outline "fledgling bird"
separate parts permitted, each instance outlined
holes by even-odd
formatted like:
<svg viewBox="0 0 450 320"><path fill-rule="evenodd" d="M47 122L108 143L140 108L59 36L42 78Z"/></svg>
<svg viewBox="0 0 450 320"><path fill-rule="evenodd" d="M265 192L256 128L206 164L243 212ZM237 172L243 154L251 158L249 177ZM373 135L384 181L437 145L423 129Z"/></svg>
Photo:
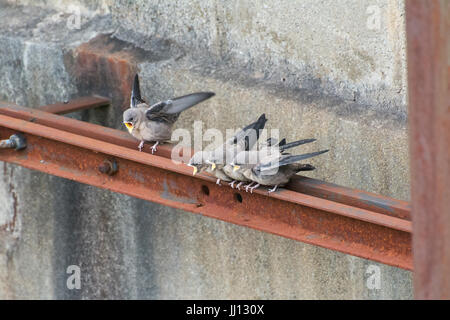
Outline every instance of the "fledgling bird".
<svg viewBox="0 0 450 320"><path fill-rule="evenodd" d="M240 130L232 137L215 149L210 151L199 151L195 153L188 163L188 165L194 168L194 176L197 172L201 172L205 171L215 176L217 179L216 183L219 184L221 180L229 182L232 181L223 171L223 167L225 166L227 159L234 159L235 155L242 151L249 150L254 146L258 139L260 132L264 127L267 120L264 113L258 118L259 119Z"/></svg>
<svg viewBox="0 0 450 320"><path fill-rule="evenodd" d="M251 150L257 142L260 136L260 132L264 127L267 120L264 113L257 119L257 121L247 126L237 133L234 137L230 139L221 147L217 148L208 161L211 165L206 171L218 178L217 183L220 184L220 180L227 181L232 187L236 181L229 178L232 178L225 173L224 168L238 153Z"/></svg>
<svg viewBox="0 0 450 320"><path fill-rule="evenodd" d="M246 191L255 183L243 175L242 171L244 169L234 170L235 163L239 163L246 164L245 168L252 168L262 161L270 161L270 159L276 159L284 155L288 155L285 150L298 146L316 141L316 139L304 139L296 141L290 143L286 143L286 139L282 139L278 144L270 137L265 145L258 150L243 151L237 154L234 161L224 166L223 172L235 181L232 182L240 181L236 187L239 191L241 185L247 182L252 182L246 186ZM230 187L234 188L234 183L230 183Z"/></svg>
<svg viewBox="0 0 450 320"><path fill-rule="evenodd" d="M171 140L172 129L181 112L197 104L210 98L215 95L213 92L199 92L168 100L159 102L150 106L142 99L141 95L138 75L136 74L134 80L130 102L130 108L123 113L123 121L130 134L141 141L138 148L141 152L145 142L155 142L151 148L152 154L157 151L157 146L161 143Z"/></svg>
<svg viewBox="0 0 450 320"><path fill-rule="evenodd" d="M260 185L269 186L273 186L273 188L268 190L270 193L275 191L279 186L283 186L288 183L291 177L300 171L309 171L315 169L311 164L301 164L296 162L303 160L328 152L328 150L321 151L299 155L282 155L276 159L263 160L255 166L244 163L236 163L234 167L235 171L242 169L242 174L248 179L257 184L249 189L252 194L254 189L259 187Z"/></svg>
<svg viewBox="0 0 450 320"><path fill-rule="evenodd" d="M231 163L227 163L223 168L223 172L229 177L234 180L228 184L233 188L235 183L238 182L236 189L240 190L241 185L245 183L250 182L249 187L253 182L244 176L242 172L242 169L238 170L234 170L234 161L235 163L237 158L239 163L253 164L255 165L258 163L259 155L264 153L266 155L272 154L272 149L274 149L273 151L278 150L277 146L284 145L286 142L285 138L279 142L273 138L269 138L263 146L258 150L242 151L238 153Z"/></svg>

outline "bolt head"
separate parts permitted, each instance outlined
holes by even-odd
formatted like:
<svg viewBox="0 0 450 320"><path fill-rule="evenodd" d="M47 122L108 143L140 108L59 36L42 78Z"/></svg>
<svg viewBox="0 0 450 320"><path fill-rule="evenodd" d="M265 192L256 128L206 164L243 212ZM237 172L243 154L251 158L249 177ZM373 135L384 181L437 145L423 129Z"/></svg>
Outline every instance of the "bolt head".
<svg viewBox="0 0 450 320"><path fill-rule="evenodd" d="M114 160L106 160L101 164L99 165L98 169L101 173L106 174L111 176L115 174L118 170L118 166L116 161Z"/></svg>

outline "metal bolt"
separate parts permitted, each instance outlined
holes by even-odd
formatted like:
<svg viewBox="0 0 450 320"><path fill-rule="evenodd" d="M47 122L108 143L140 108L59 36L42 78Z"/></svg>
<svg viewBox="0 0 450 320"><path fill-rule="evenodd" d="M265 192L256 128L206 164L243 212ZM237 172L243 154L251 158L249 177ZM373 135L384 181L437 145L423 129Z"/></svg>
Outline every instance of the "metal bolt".
<svg viewBox="0 0 450 320"><path fill-rule="evenodd" d="M3 140L0 141L0 148L11 149L19 150L23 149L27 146L25 137L22 134L18 133L17 134L11 135L9 139Z"/></svg>
<svg viewBox="0 0 450 320"><path fill-rule="evenodd" d="M99 165L98 169L101 173L106 174L111 176L115 174L118 170L118 166L116 161L114 160L106 160L100 165Z"/></svg>

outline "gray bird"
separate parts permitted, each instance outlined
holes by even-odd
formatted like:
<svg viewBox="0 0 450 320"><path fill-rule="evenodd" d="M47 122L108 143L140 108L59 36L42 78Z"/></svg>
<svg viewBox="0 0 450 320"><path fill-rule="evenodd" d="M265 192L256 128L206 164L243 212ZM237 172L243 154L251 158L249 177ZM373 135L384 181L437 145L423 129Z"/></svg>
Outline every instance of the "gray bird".
<svg viewBox="0 0 450 320"><path fill-rule="evenodd" d="M276 147L286 143L285 139L279 142L273 138L269 138L263 146L258 150L240 151L236 156L231 163L227 163L222 169L225 174L233 180L233 181L228 184L234 189L234 183L239 182L236 187L239 191L242 184L249 182L251 183L247 187L251 186L253 182L244 176L241 169L237 170L234 170L234 162L256 165L259 161L258 160L261 156L261 154L268 155L274 152L280 149Z"/></svg>
<svg viewBox="0 0 450 320"><path fill-rule="evenodd" d="M235 181L239 181L236 187L239 191L241 185L247 182L251 182L249 185L245 186L247 191L255 183L243 175L243 168L238 170L233 169L236 163L246 164L245 168L252 168L262 161L270 161L270 159L276 159L284 155L289 155L285 151L291 148L316 141L316 139L304 139L296 141L290 143L286 143L286 139L282 139L278 144L273 138L269 138L264 146L258 150L243 151L237 154L234 161L224 166L223 170L233 181L230 185L233 189Z"/></svg>
<svg viewBox="0 0 450 320"><path fill-rule="evenodd" d="M264 113L258 118L259 119L240 130L232 137L220 146L213 150L209 151L199 151L195 153L188 163L188 165L194 168L194 176L197 172L201 172L205 171L215 176L217 179L216 183L220 184L221 179L228 182L233 181L222 171L228 159L234 159L235 155L242 151L249 150L253 147L259 138L260 132L264 127L267 120Z"/></svg>
<svg viewBox="0 0 450 320"><path fill-rule="evenodd" d="M150 106L142 99L140 91L139 78L136 73L134 80L130 102L130 108L123 113L123 121L130 134L141 141L138 148L141 152L145 142L155 142L151 149L153 154L157 149L158 144L171 140L172 128L178 118L181 112L201 102L206 100L215 95L213 92L200 92L187 95L169 100L159 102Z"/></svg>
<svg viewBox="0 0 450 320"><path fill-rule="evenodd" d="M306 159L328 152L328 150L321 151L299 155L282 155L276 159L263 160L255 166L250 164L242 163L243 164L237 163L233 166L235 171L242 169L242 174L251 181L257 184L249 189L252 194L254 189L259 187L260 185L269 186L273 186L273 188L269 189L269 193L274 192L278 186L283 186L288 183L291 177L300 171L309 171L315 169L311 164L301 164L296 162Z"/></svg>
<svg viewBox="0 0 450 320"><path fill-rule="evenodd" d="M213 152L207 162L212 165L205 170L217 178L217 185L222 180L228 182L232 186L236 181L231 179L224 171L224 167L239 153L243 151L248 151L254 147L258 140L260 135L260 132L264 127L267 120L263 113L256 122L252 123L241 130L232 138L230 139L224 144Z"/></svg>

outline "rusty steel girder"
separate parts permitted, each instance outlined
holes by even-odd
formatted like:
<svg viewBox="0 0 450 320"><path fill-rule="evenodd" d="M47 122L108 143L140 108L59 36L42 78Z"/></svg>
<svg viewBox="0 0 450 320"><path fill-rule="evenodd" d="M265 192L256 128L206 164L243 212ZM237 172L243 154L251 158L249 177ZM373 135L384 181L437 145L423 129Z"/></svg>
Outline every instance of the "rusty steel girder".
<svg viewBox="0 0 450 320"><path fill-rule="evenodd" d="M155 155L150 154L148 145L143 152L136 151L138 142L125 132L64 117L40 110L22 107L0 101L0 137L8 137L20 131L27 140L27 148L21 151L0 150L0 160L20 165L32 169L184 210L296 240L406 269L412 270L411 227L409 203L358 190L354 190L300 176L295 178L286 188L270 194L264 189L258 189L251 194L215 184L215 178L205 175L192 176L192 168L173 162L170 157L172 151L170 145L162 145ZM84 103L95 105L89 98L82 98ZM65 113L63 106L58 106L58 113Z"/></svg>
<svg viewBox="0 0 450 320"><path fill-rule="evenodd" d="M105 106L107 106L110 104L110 100L107 98L99 96L95 96L91 97L83 97L76 99L68 101L42 106L38 108L39 110L55 114L65 114L73 112Z"/></svg>
<svg viewBox="0 0 450 320"><path fill-rule="evenodd" d="M414 252L414 283L415 297L419 299L450 299L450 43L450 1L446 0L407 0L405 4L407 39L409 104L408 109L410 130L411 192L412 214L414 230L413 244Z"/></svg>

